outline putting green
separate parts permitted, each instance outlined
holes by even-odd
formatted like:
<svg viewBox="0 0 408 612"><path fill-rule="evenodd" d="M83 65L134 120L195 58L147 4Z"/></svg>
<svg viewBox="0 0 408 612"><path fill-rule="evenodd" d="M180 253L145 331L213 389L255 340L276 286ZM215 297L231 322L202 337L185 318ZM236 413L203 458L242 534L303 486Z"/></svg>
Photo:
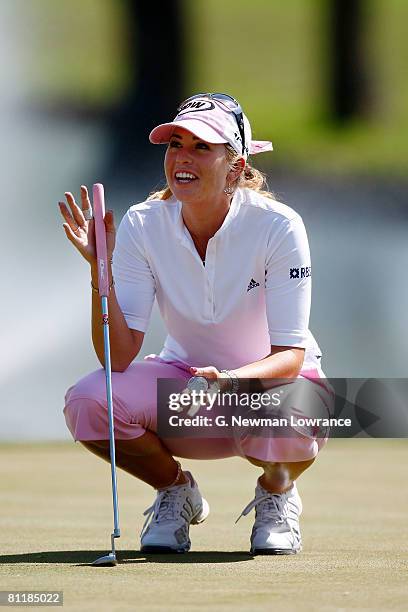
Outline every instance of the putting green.
<svg viewBox="0 0 408 612"><path fill-rule="evenodd" d="M96 568L86 565L109 550L112 519L109 466L73 443L0 445L0 469L2 488L0 515L2 550L0 556L0 590L64 590L64 610L178 610L182 609L310 611L369 610L407 610L408 489L406 483L407 440L332 440L312 468L298 482L304 506L302 525L304 550L300 555L285 557L252 557L247 553L253 513L235 525L234 520L252 496L258 469L237 458L219 461L183 461L183 466L192 470L211 506L211 515L204 524L191 528L192 552L185 555L155 556L146 557L138 552L138 535L143 523L142 511L153 501L151 489L124 473L119 473L118 484L122 537L116 542L122 564L114 568Z"/></svg>

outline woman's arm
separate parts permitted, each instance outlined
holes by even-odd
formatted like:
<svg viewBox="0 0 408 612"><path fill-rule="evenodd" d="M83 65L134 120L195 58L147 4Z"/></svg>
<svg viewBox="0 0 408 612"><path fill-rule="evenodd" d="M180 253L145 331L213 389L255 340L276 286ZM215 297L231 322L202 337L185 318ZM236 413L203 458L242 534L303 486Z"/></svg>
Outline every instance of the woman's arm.
<svg viewBox="0 0 408 612"><path fill-rule="evenodd" d="M297 377L301 369L303 362L305 349L292 347L278 346L271 346L271 353L263 359L246 365L233 371L238 378L293 378Z"/></svg>
<svg viewBox="0 0 408 612"><path fill-rule="evenodd" d="M240 379L240 391L248 391L249 384L245 385L245 381L249 381L255 379L259 381L260 389L268 389L270 385L262 383L262 379L282 379L295 378L299 375L303 362L305 349L296 347L276 346L271 346L271 353L263 359L229 371L234 375ZM190 368L192 376L202 376L210 380L218 380L222 391L226 390L230 391L231 381L230 377L227 373L221 372L213 366L209 366L201 368ZM250 389L253 390L253 384Z"/></svg>
<svg viewBox="0 0 408 612"><path fill-rule="evenodd" d="M65 194L68 206L63 202L59 202L60 210L65 222L63 226L68 239L90 265L92 285L97 289L98 283L94 218L88 221L84 214L89 213L91 206L86 186L81 186L81 193L82 209L77 205L73 196L69 191ZM113 285L108 298L111 357L112 371L124 371L138 354L143 342L144 332L129 328L117 300ZM93 291L92 302L92 339L96 354L101 364L104 365L104 347L102 317L101 301L98 291ZM111 258L115 247L115 227L112 211L107 211L104 218L106 230L108 262ZM112 285L112 270L109 262L109 281Z"/></svg>
<svg viewBox="0 0 408 612"><path fill-rule="evenodd" d="M303 364L305 349L301 348L280 346L271 346L271 353L263 359L246 365L231 372L241 379L258 379L261 389L267 388L271 385L262 385L262 379L280 379L295 378L298 376ZM241 383L239 389L244 390L245 385Z"/></svg>
<svg viewBox="0 0 408 612"><path fill-rule="evenodd" d="M112 371L124 372L140 351L144 337L144 332L129 328L117 300L114 286L112 286L108 298L110 341L111 361ZM104 366L104 346L101 303L101 299L98 293L94 291L92 293L92 340L96 354L102 366ZM91 264L91 272L92 286L98 287L98 277L97 266L96 262ZM112 275L111 266L109 263L109 282L110 286L112 282Z"/></svg>

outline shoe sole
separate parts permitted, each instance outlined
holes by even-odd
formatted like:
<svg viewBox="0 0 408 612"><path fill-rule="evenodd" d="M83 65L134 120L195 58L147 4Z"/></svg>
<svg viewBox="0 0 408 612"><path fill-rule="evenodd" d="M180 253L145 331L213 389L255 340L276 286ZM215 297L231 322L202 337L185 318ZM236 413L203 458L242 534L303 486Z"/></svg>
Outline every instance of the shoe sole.
<svg viewBox="0 0 408 612"><path fill-rule="evenodd" d="M255 549L253 550L251 549L250 553L255 556L258 555L292 555L300 553L302 549L301 548L297 549L270 549L266 548L264 549Z"/></svg>
<svg viewBox="0 0 408 612"><path fill-rule="evenodd" d="M159 546L154 546L149 545L140 547L140 552L147 554L180 554L185 553L189 551L189 547L186 549L174 549L169 547Z"/></svg>
<svg viewBox="0 0 408 612"><path fill-rule="evenodd" d="M189 552L192 543L190 543L182 548L173 548L164 546L156 545L151 545L141 546L140 552L152 554L176 554ZM192 519L190 524L194 525L199 524L205 521L209 514L210 510L208 502L202 497L202 507L199 513Z"/></svg>

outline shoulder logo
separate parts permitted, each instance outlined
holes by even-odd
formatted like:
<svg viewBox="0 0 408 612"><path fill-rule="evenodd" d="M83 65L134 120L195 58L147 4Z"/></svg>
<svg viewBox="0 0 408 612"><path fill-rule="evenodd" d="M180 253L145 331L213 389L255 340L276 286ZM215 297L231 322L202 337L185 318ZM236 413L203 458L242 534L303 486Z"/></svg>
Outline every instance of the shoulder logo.
<svg viewBox="0 0 408 612"><path fill-rule="evenodd" d="M290 268L289 274L289 278L292 279L306 278L311 277L311 266L304 266L306 267L294 268Z"/></svg>
<svg viewBox="0 0 408 612"><path fill-rule="evenodd" d="M260 283L256 282L252 277L251 280L247 288L247 292L248 292L252 289L260 286Z"/></svg>
<svg viewBox="0 0 408 612"><path fill-rule="evenodd" d="M215 107L214 103L208 100L194 100L187 102L183 105L180 108L177 116L179 116L189 112L206 111L214 109Z"/></svg>

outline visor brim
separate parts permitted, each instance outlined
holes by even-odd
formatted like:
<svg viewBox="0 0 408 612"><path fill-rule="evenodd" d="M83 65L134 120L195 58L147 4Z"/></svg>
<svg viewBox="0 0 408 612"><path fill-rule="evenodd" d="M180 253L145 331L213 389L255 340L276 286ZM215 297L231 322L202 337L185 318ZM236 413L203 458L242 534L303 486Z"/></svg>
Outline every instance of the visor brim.
<svg viewBox="0 0 408 612"><path fill-rule="evenodd" d="M164 144L169 142L172 134L177 127L183 128L191 133L198 138L211 144L222 144L228 141L223 137L214 129L210 126L202 121L191 119L183 121L181 120L168 123L162 124L154 128L149 135L150 142L154 144Z"/></svg>

